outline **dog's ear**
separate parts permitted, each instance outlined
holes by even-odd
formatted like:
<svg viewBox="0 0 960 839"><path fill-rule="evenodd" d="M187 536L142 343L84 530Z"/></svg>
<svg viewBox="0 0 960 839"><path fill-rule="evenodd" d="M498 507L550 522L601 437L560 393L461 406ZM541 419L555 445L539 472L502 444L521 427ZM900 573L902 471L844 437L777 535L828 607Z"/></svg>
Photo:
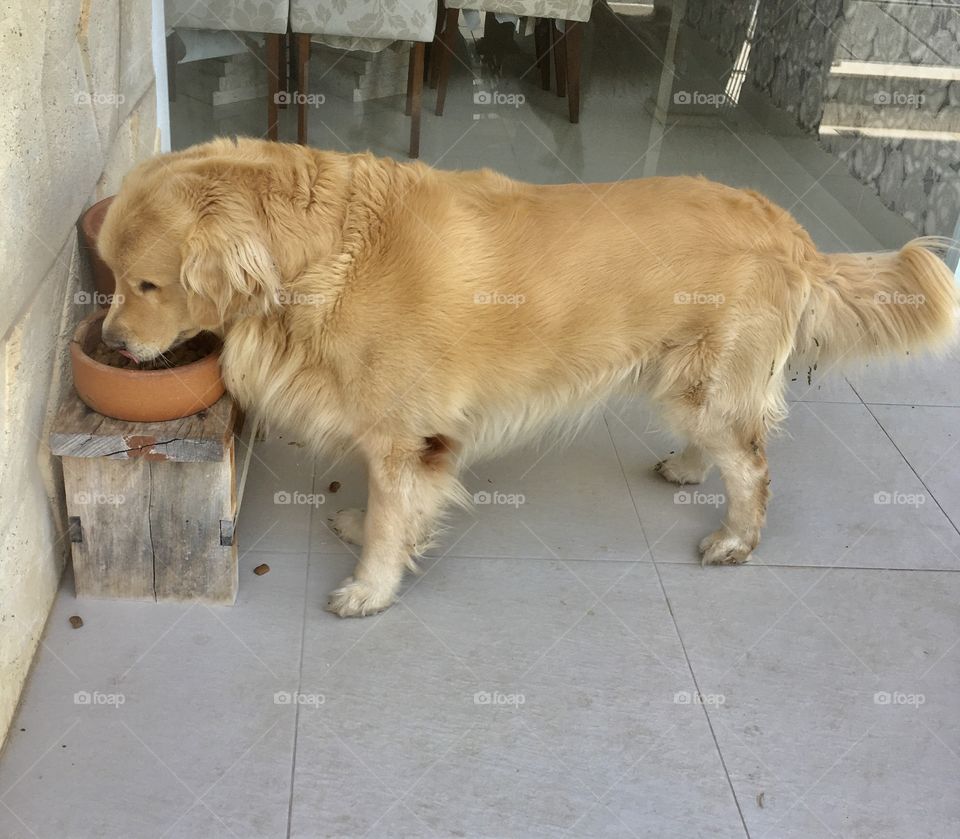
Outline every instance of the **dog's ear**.
<svg viewBox="0 0 960 839"><path fill-rule="evenodd" d="M278 269L264 242L255 232L239 228L227 232L216 220L208 219L200 222L183 243L181 255L181 280L185 288L215 308L221 322L232 313L251 310L265 314L278 305L281 283Z"/></svg>

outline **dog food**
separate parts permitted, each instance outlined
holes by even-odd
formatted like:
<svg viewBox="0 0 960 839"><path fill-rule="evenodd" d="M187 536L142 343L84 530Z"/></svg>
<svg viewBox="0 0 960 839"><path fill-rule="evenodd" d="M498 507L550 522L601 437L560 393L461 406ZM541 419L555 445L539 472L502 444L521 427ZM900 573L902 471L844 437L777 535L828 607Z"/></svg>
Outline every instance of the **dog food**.
<svg viewBox="0 0 960 839"><path fill-rule="evenodd" d="M209 333L201 333L151 361L138 362L101 342L98 343L90 355L95 361L113 367L123 369L150 370L166 369L183 366L197 361L207 356L217 348L217 339Z"/></svg>

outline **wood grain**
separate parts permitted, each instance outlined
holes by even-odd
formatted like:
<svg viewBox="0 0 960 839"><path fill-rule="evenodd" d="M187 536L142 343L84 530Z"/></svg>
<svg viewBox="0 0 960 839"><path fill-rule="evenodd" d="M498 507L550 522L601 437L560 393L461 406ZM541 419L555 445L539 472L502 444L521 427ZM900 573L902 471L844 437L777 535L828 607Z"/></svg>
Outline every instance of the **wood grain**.
<svg viewBox="0 0 960 839"><path fill-rule="evenodd" d="M72 390L61 405L50 435L50 446L52 454L77 458L107 458L125 460L138 458L182 462L218 462L223 459L238 421L239 414L231 398L227 394L206 411L182 419L153 423L135 423L108 418L89 409Z"/></svg>

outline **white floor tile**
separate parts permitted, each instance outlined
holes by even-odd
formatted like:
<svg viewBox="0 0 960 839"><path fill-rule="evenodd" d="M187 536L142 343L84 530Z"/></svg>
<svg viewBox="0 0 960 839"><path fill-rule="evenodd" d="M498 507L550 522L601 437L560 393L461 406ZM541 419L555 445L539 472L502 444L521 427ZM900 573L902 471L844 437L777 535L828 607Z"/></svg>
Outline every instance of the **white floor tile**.
<svg viewBox="0 0 960 839"><path fill-rule="evenodd" d="M237 537L240 551L285 551L304 552L308 550L311 513L323 506L313 492L313 475L314 459L307 447L293 435L271 434L269 440L255 443L238 518ZM242 447L238 447L238 462L243 458Z"/></svg>
<svg viewBox="0 0 960 839"><path fill-rule="evenodd" d="M659 834L668 829L693 835L742 836L742 827L701 708L676 703L677 694L689 695L693 685L654 569L650 563L604 563L445 558L431 567L391 610L369 622L342 621L308 608L302 689L324 693L326 702L316 710L300 710L292 836L313 836L320 825L334 825L344 834L397 835L405 830L467 836L551 836L568 829L575 835ZM326 557L313 557L309 601L319 602L346 568Z"/></svg>
<svg viewBox="0 0 960 839"><path fill-rule="evenodd" d="M768 449L773 493L761 542L752 561L765 564L932 569L956 569L960 538L901 455L863 405L827 403L795 403L784 431L773 439ZM716 470L699 487L679 487L666 482L650 468L657 459L679 449L640 405L608 420L655 560L666 562L697 562L697 542L719 526L724 508L724 486Z"/></svg>
<svg viewBox="0 0 960 839"><path fill-rule="evenodd" d="M847 377L863 401L872 404L922 405L960 407L960 355L953 353L943 358L931 357L920 357L888 362L875 362L850 371Z"/></svg>
<svg viewBox="0 0 960 839"><path fill-rule="evenodd" d="M0 768L0 835L107 839L154 835L190 835L187 826L201 822L217 825L217 832L242 836L281 835L285 831L294 730L294 707L274 702L275 692L294 689L298 674L306 557L289 554L248 554L243 560L237 605L226 607L74 599L69 579L58 598ZM268 575L255 576L251 569L264 561L272 566ZM80 615L85 625L75 630L67 622L70 615Z"/></svg>
<svg viewBox="0 0 960 839"><path fill-rule="evenodd" d="M701 693L722 699L706 706L751 836L803 837L948 836L960 831L960 806L952 790L960 747L960 727L956 721L955 700L960 684L958 653L960 574L927 572L744 568L739 576L706 575L693 568L671 566L660 569Z"/></svg>
<svg viewBox="0 0 960 839"><path fill-rule="evenodd" d="M939 504L955 526L960 526L960 421L960 409L914 406L871 405L871 411L933 496L932 500ZM960 557L956 565L960 569Z"/></svg>
<svg viewBox="0 0 960 839"><path fill-rule="evenodd" d="M471 466L462 479L475 504L471 510L451 514L449 526L434 553L458 556L504 556L589 559L649 559L646 542L615 451L604 423L599 418L569 443L547 440Z"/></svg>

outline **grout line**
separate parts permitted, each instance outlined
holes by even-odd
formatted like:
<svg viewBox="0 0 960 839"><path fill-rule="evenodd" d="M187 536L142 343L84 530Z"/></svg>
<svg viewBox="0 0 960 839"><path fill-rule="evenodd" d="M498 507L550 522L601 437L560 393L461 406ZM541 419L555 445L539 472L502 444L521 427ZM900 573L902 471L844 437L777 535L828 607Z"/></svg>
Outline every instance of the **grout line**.
<svg viewBox="0 0 960 839"><path fill-rule="evenodd" d="M665 589L657 562L648 542L648 550L651 560L651 564L654 570L660 587L664 602L670 615L674 630L695 689L699 696L700 688L687 653L673 609ZM706 703L700 703L720 762L746 837L750 837L742 809L731 779L711 721L707 709ZM629 495L639 522L640 518L639 509L620 457L608 425L606 416L603 416L604 422L607 428ZM641 529L646 540L647 538L641 521Z"/></svg>
<svg viewBox="0 0 960 839"><path fill-rule="evenodd" d="M831 404L854 405L862 404L862 401L854 400L845 400L795 399L787 398L787 402L790 404L802 404L806 403L813 404Z"/></svg>
<svg viewBox="0 0 960 839"><path fill-rule="evenodd" d="M641 555L650 557L649 561L655 564L655 560L650 541L643 524L636 501L619 452L617 448L607 419L606 412L602 412L600 416L606 430L624 482L624 486L627 491L646 545L646 552ZM630 560L620 560L622 561L633 562L648 561L639 558ZM617 561L615 560L600 560L592 559L588 561Z"/></svg>
<svg viewBox="0 0 960 839"><path fill-rule="evenodd" d="M820 569L905 572L958 573L960 569L954 568L917 568L901 566L890 567L873 565L844 565L840 566L808 563L782 563L761 561L758 556L758 561L752 561L742 566L747 570L758 568L819 570ZM555 562L556 558L548 556L470 554L446 553L442 557L426 554L425 559L493 561ZM625 564L641 563L653 564L650 552L644 555L635 557L615 557L601 558L588 556L570 557L562 557L562 562L573 563L589 562L594 563ZM311 556L347 557L356 556L347 549L331 549L321 548L308 551L308 561ZM276 556L281 555L287 557L304 555L304 550L290 550L286 551L257 549L248 551L249 555ZM690 567L699 566L697 560L661 559L656 562L670 566Z"/></svg>
<svg viewBox="0 0 960 839"><path fill-rule="evenodd" d="M846 571L873 571L911 573L919 572L936 573L959 573L960 569L952 568L922 568L844 565L823 565L801 564L795 565L758 562L742 566L749 569L760 568L780 569L787 570L792 569ZM685 565L692 565L696 563L687 563L669 562L663 563L676 567L681 567Z"/></svg>
<svg viewBox="0 0 960 839"><path fill-rule="evenodd" d="M304 659L306 628L310 598L309 583L312 540L312 524L316 508L312 504L308 521L308 535L305 562L304 589L304 600L301 625L300 652L298 666L297 691L298 695L302 688L302 671ZM290 839L292 829L292 825L299 730L300 702L295 702L294 729L294 735L291 762L286 837ZM311 457L311 492L316 492L316 459Z"/></svg>
<svg viewBox="0 0 960 839"><path fill-rule="evenodd" d="M910 470L921 484L929 495L935 502L938 508L954 530L960 536L960 529L943 507L940 501L928 486L924 479L909 460L896 442L874 413L870 406L864 403L867 410L880 429L897 451ZM854 392L857 392L854 387Z"/></svg>
<svg viewBox="0 0 960 839"><path fill-rule="evenodd" d="M750 835L742 808L725 761L708 709L707 703L701 702L700 704L712 738L729 788L739 815L745 836L750 839ZM682 650L697 695L701 695L700 687L684 642L676 616L663 582L659 567L654 561L654 567L664 600L673 623L677 638Z"/></svg>
<svg viewBox="0 0 960 839"><path fill-rule="evenodd" d="M955 404L951 405L932 404L911 402L870 402L864 401L861 396L862 403L867 406L888 407L917 408L956 409L960 409L960 405Z"/></svg>

